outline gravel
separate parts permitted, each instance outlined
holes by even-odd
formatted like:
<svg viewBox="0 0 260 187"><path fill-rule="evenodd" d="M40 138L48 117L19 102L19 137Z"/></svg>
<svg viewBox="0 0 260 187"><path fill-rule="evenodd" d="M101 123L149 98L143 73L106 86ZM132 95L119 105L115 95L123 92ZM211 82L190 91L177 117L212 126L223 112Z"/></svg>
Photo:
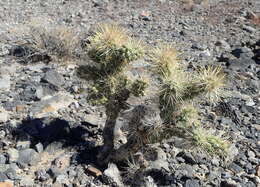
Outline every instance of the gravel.
<svg viewBox="0 0 260 187"><path fill-rule="evenodd" d="M255 187L260 185L259 147L260 85L260 31L259 22L260 2L251 0L209 1L194 1L194 4L184 4L176 0L145 1L139 0L132 1L126 0L93 0L89 1L79 0L72 1L64 0L55 1L50 0L20 1L10 0L0 2L0 149L0 182L11 180L15 186L33 185L38 186L53 186L57 185L74 186L123 186L130 185L126 178L133 175L132 182L133 186L182 186L186 187L209 186L238 186ZM91 106L87 100L87 82L77 77L77 68L89 60L82 57L81 62L76 62L72 59L55 59L51 56L46 55L39 58L39 53L30 58L25 55L31 54L33 49L24 48L21 44L23 26L29 22L46 26L48 21L75 29L78 36L85 39L97 23L104 22L117 22L131 31L133 35L141 39L147 44L153 46L160 41L175 43L178 50L182 52L181 59L192 68L207 65L221 65L228 76L228 92L231 97L213 105L214 111L209 114L209 106L205 105L201 106L202 111L207 116L211 115L209 120L214 128L226 131L234 145L230 151L228 158L222 159L216 157L212 158L202 152L191 149L181 138L172 138L156 145L148 168L142 172L139 170L134 173L125 174L125 165L111 163L108 168L101 167L97 161L98 148L102 143L102 131L106 118L104 108ZM88 164L92 166L93 171L98 171L102 174L95 176L87 171Z"/></svg>

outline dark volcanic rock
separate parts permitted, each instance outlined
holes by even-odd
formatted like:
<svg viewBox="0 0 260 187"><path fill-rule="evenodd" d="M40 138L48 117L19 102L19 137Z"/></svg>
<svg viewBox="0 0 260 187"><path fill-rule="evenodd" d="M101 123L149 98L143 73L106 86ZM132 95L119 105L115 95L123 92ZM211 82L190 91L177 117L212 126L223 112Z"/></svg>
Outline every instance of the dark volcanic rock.
<svg viewBox="0 0 260 187"><path fill-rule="evenodd" d="M51 70L47 71L41 81L46 82L47 82L58 88L60 88L65 82L63 76L62 76L57 72L54 70Z"/></svg>
<svg viewBox="0 0 260 187"><path fill-rule="evenodd" d="M241 57L243 58L235 59L230 59L227 63L228 68L233 69L231 70L235 70L246 71L244 70L250 66L250 64L254 64L255 63L254 60L250 59L252 58L247 58Z"/></svg>
<svg viewBox="0 0 260 187"><path fill-rule="evenodd" d="M237 48L235 49L231 52L235 57L240 58L249 58L249 59L253 57L254 55L254 53L250 50L252 49L245 47L241 47L243 48Z"/></svg>
<svg viewBox="0 0 260 187"><path fill-rule="evenodd" d="M243 169L238 165L234 163L231 163L229 167L229 169L236 173L239 173L243 171Z"/></svg>
<svg viewBox="0 0 260 187"><path fill-rule="evenodd" d="M183 152L182 152L178 154L177 153L177 157L182 157L186 162L187 163L192 164L196 164L197 163L195 159L192 155L191 153L185 151Z"/></svg>

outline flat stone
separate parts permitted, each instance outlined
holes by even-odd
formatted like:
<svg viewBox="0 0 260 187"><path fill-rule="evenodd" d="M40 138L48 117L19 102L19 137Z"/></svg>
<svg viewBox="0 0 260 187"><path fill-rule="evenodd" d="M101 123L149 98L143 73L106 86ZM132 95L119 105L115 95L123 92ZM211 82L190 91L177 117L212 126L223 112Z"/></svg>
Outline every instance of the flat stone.
<svg viewBox="0 0 260 187"><path fill-rule="evenodd" d="M72 96L67 94L60 94L53 96L50 98L34 103L31 109L32 116L35 118L41 118L51 116L53 112L54 113L58 111L60 109L68 107L74 100Z"/></svg>
<svg viewBox="0 0 260 187"><path fill-rule="evenodd" d="M57 91L58 90L54 89L51 87L47 85L45 84L47 83L41 83L43 84L38 86L34 89L36 89L35 94L36 97L40 100L42 100L48 97L55 95L55 94Z"/></svg>
<svg viewBox="0 0 260 187"><path fill-rule="evenodd" d="M53 85L54 86L59 88L60 87L65 83L65 81L63 77L64 76L62 76L57 72L53 70L48 70L50 71L47 71L42 79L43 82L47 82Z"/></svg>
<svg viewBox="0 0 260 187"><path fill-rule="evenodd" d="M29 165L33 165L37 164L37 163L40 159L38 153L33 149L27 149L19 151L19 157L17 162L22 165L25 166Z"/></svg>
<svg viewBox="0 0 260 187"><path fill-rule="evenodd" d="M17 149L11 148L7 151L7 153L9 157L9 162L11 163L12 162L16 162L18 160L19 156L19 151Z"/></svg>
<svg viewBox="0 0 260 187"><path fill-rule="evenodd" d="M61 142L54 142L50 143L45 149L45 152L49 152L47 153L52 154L54 153L58 150L62 149L63 143Z"/></svg>
<svg viewBox="0 0 260 187"><path fill-rule="evenodd" d="M154 169L158 169L159 170L163 169L167 171L169 171L169 163L165 160L161 159L157 159L159 160L156 160L152 162L151 163L149 166L149 168Z"/></svg>
<svg viewBox="0 0 260 187"><path fill-rule="evenodd" d="M100 115L96 113L92 113L90 114L86 114L85 116L85 120L89 123L93 125L99 126L100 127L104 126L104 125L106 121L106 116L103 115L101 118Z"/></svg>

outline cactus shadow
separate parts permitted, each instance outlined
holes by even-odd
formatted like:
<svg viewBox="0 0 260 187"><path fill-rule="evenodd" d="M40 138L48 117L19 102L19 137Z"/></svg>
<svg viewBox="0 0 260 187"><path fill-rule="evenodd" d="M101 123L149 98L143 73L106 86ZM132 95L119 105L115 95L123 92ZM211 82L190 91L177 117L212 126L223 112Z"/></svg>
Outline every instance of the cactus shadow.
<svg viewBox="0 0 260 187"><path fill-rule="evenodd" d="M76 124L59 118L53 119L26 119L21 122L17 127L13 128L6 128L6 131L8 131L13 141L30 141L30 148L35 148L36 145L40 143L43 145L43 151L47 152L52 153L60 149L73 150L74 154L71 158L71 162L75 163L76 165L81 164L92 164L97 165L96 158L99 148L98 146L95 146L96 136L102 132L96 125L86 122L80 122Z"/></svg>

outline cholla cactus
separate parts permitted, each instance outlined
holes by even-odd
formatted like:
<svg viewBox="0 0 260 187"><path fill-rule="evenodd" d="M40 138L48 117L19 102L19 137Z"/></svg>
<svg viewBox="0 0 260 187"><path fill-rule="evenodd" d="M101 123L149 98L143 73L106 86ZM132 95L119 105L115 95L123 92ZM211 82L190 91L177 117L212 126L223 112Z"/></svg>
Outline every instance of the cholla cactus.
<svg viewBox="0 0 260 187"><path fill-rule="evenodd" d="M137 59L143 55L143 48L140 41L134 39L130 37L126 29L122 28L115 24L99 24L94 35L89 38L90 44L90 48L88 54L95 62L99 63L101 67L101 71L105 74L111 74L121 72L125 66L126 66L132 61Z"/></svg>
<svg viewBox="0 0 260 187"><path fill-rule="evenodd" d="M180 112L179 110L177 114L175 114L176 122L176 124L178 128L182 128L186 130L187 129L200 126L199 117L200 117L199 114L198 109L192 104L185 104L180 106Z"/></svg>
<svg viewBox="0 0 260 187"><path fill-rule="evenodd" d="M154 72L158 74L161 77L166 79L170 77L177 71L181 69L182 69L181 66L178 55L179 57L179 55L178 51L170 44L161 44L153 50L151 55L151 59L153 63L153 68Z"/></svg>
<svg viewBox="0 0 260 187"><path fill-rule="evenodd" d="M221 157L227 156L229 148L230 148L230 142L227 141L221 134L215 135L214 134L212 131L213 130L208 130L204 128L200 127L192 130L192 137L194 141L194 143L200 147L201 148L205 150L210 154L213 155L217 155Z"/></svg>
<svg viewBox="0 0 260 187"><path fill-rule="evenodd" d="M148 86L149 82L147 80L141 79L136 79L132 84L130 89L132 94L137 97L142 96L146 95L145 94L144 92L145 90Z"/></svg>
<svg viewBox="0 0 260 187"><path fill-rule="evenodd" d="M130 62L137 59L143 55L143 48L140 41L132 38L127 30L115 24L100 24L97 28L93 35L89 38L90 44L88 48L88 53L91 59L96 63L96 67L90 69L95 69L93 73L95 78L93 86L90 89L89 97L90 101L94 104L101 104L109 106L110 110L116 106L122 104L122 101L116 104L114 100L126 100L120 97L128 97L130 93L137 97L144 95L144 90L147 88L148 82L140 79L133 81L125 75L124 71L126 66L130 64ZM107 105L112 99L114 104Z"/></svg>
<svg viewBox="0 0 260 187"><path fill-rule="evenodd" d="M90 90L88 98L89 98L91 103L96 105L105 104L109 101L114 94L119 93L124 89L126 89L128 88L130 84L130 80L125 76L121 75L118 75L114 76L109 76L95 80L93 85L94 86L90 87Z"/></svg>
<svg viewBox="0 0 260 187"><path fill-rule="evenodd" d="M95 70L99 71L95 75L94 85L90 89L89 98L96 104L101 104L105 105L108 118L103 131L104 144L98 157L99 163L104 164L122 161L128 159L130 155L138 152L141 148L150 143L160 139L159 134L163 133L163 138L175 135L177 129L203 149L208 152L220 155L219 149L228 150L229 143L204 128L200 122L200 116L197 108L193 105L189 103L200 96L204 96L211 101L215 101L220 95L224 86L225 75L222 73L221 68L211 66L200 70L196 76L192 76L185 71L185 67L180 60L178 51L171 44L162 44L151 52L151 58L153 70L156 74L160 84L159 99L159 112L147 104L135 106L130 109L126 103L130 95L138 97L145 95L145 89L149 86L149 81L140 78L136 79L130 79L124 71L126 66L130 65L130 62L139 58L145 53L140 42L130 37L129 33L124 29L115 24L103 24L98 26L96 32L89 38L90 44L88 53L90 57L96 64Z"/></svg>
<svg viewBox="0 0 260 187"><path fill-rule="evenodd" d="M153 61L155 72L159 78L161 86L159 94L161 116L165 124L161 131L164 137L174 136L181 132L183 136L193 139L196 145L208 152L220 155L221 151L217 149L222 149L224 153L230 144L219 136L215 136L210 131L203 128L199 120L198 110L192 105L188 104L183 104L196 100L194 99L208 100L211 102L216 102L223 93L223 89L225 85L225 76L220 67L211 66L200 69L196 75L191 75L185 72L185 68L178 57L177 49L176 51L172 45L165 44L167 45L161 45L153 51L151 60Z"/></svg>
<svg viewBox="0 0 260 187"><path fill-rule="evenodd" d="M223 72L221 67L217 66L218 67L210 66L208 67L202 68L199 72L197 76L195 76L194 80L189 83L187 87L187 91L184 97L190 99L202 95L211 102L215 102L219 100L220 96L224 96L224 92L223 88L225 87L225 75Z"/></svg>

